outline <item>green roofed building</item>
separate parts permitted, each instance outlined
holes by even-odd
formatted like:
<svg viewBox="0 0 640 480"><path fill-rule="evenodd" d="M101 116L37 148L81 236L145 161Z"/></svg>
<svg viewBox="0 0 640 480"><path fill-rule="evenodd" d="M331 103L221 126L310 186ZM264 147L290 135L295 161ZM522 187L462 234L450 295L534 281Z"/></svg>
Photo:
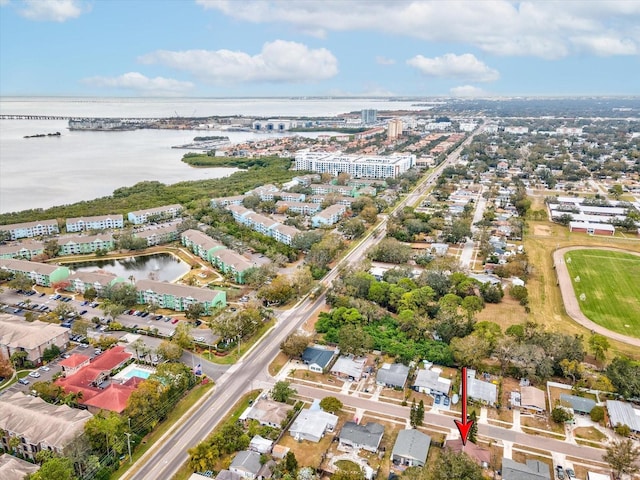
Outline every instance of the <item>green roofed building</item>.
<svg viewBox="0 0 640 480"><path fill-rule="evenodd" d="M0 259L0 269L8 271L15 274L23 274L30 278L35 284L48 287L55 283L67 280L70 274L69 268L63 266L46 264L42 263L15 259Z"/></svg>

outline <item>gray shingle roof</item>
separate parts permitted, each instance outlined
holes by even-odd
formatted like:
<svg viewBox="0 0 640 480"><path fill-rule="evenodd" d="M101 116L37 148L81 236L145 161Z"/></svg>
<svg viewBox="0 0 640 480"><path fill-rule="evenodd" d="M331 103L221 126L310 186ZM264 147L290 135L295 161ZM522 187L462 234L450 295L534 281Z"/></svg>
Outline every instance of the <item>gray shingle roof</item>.
<svg viewBox="0 0 640 480"><path fill-rule="evenodd" d="M384 427L380 424L372 422L365 425L360 425L353 422L346 422L343 427L338 438L342 441L347 440L354 444L376 448L378 447L384 433Z"/></svg>
<svg viewBox="0 0 640 480"><path fill-rule="evenodd" d="M560 399L561 403L569 405L575 412L584 413L588 413L596 406L596 402L592 399L566 394L561 394Z"/></svg>
<svg viewBox="0 0 640 480"><path fill-rule="evenodd" d="M333 357L335 353L333 350L329 350L312 347L307 347L302 354L301 358L305 364L316 364L323 368L325 368Z"/></svg>
<svg viewBox="0 0 640 480"><path fill-rule="evenodd" d="M376 381L381 384L400 387L403 387L407 379L409 371L409 367L402 364L395 363L393 364L383 364L381 368L378 371L376 377Z"/></svg>
<svg viewBox="0 0 640 480"><path fill-rule="evenodd" d="M611 421L611 425L615 426L619 423L627 426L633 431L640 432L640 411L633 408L631 404L613 400L608 400L606 404Z"/></svg>
<svg viewBox="0 0 640 480"><path fill-rule="evenodd" d="M502 467L502 480L537 480L550 479L549 465L535 460L527 460L527 464L522 464L510 459L503 458Z"/></svg>
<svg viewBox="0 0 640 480"><path fill-rule="evenodd" d="M419 461L425 464L427 458L431 440L430 436L419 431L411 429L413 430L401 430L398 434L392 453L392 458L398 456Z"/></svg>

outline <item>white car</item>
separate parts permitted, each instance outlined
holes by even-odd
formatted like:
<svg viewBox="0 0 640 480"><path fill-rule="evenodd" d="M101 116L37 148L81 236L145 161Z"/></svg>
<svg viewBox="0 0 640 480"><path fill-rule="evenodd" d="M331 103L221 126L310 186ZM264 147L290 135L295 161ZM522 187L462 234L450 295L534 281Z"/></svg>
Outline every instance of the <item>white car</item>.
<svg viewBox="0 0 640 480"><path fill-rule="evenodd" d="M194 340L198 342L204 342L205 340L205 338L203 337L195 337Z"/></svg>
<svg viewBox="0 0 640 480"><path fill-rule="evenodd" d="M40 369L41 371L45 371L46 372L50 371L50 367L46 366L41 366Z"/></svg>
<svg viewBox="0 0 640 480"><path fill-rule="evenodd" d="M33 378L39 378L41 376L39 372L35 371L29 373L29 376Z"/></svg>

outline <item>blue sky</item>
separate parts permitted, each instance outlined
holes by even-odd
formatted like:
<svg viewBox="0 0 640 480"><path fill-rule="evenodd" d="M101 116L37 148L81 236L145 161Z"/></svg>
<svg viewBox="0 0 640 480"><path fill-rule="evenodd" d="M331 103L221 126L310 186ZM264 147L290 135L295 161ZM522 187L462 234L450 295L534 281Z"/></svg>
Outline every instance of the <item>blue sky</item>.
<svg viewBox="0 0 640 480"><path fill-rule="evenodd" d="M0 95L149 96L223 97L252 96L473 96L550 95L640 95L640 0L578 1L496 1L259 0L0 0Z"/></svg>

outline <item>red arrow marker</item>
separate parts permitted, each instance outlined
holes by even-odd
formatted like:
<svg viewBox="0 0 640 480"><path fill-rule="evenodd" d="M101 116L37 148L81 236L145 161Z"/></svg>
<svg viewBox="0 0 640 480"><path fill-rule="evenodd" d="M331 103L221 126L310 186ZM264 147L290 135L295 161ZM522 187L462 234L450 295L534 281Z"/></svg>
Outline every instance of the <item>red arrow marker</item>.
<svg viewBox="0 0 640 480"><path fill-rule="evenodd" d="M467 438L469 433L470 429L474 422L467 420L467 368L462 366L462 421L453 420L457 427L461 436L463 446L466 445Z"/></svg>

